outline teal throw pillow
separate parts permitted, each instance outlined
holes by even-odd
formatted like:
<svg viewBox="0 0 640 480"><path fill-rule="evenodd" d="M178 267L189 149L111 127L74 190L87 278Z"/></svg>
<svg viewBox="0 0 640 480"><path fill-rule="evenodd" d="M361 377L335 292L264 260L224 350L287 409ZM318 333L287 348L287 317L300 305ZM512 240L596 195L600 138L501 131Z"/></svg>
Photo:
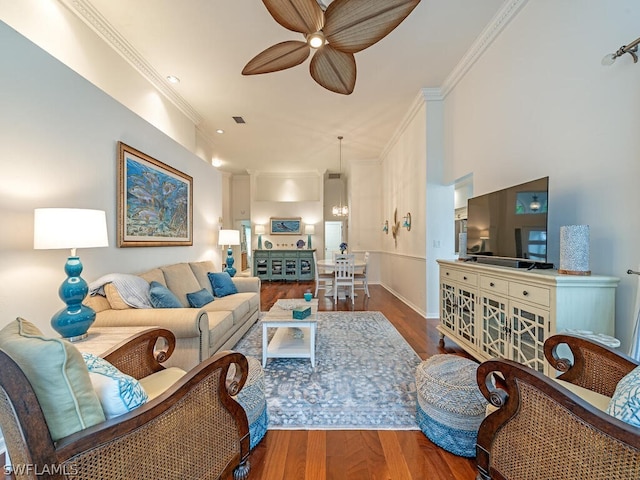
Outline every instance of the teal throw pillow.
<svg viewBox="0 0 640 480"><path fill-rule="evenodd" d="M150 292L149 290L151 304L155 308L182 308L183 306L179 299L166 287L160 283L153 280L150 284Z"/></svg>
<svg viewBox="0 0 640 480"><path fill-rule="evenodd" d="M607 413L625 422L640 428L640 367L637 367L621 379L616 388L608 407Z"/></svg>
<svg viewBox="0 0 640 480"><path fill-rule="evenodd" d="M189 305L194 308L200 308L209 303L214 301L214 295L206 289L204 288L198 291L186 294Z"/></svg>
<svg viewBox="0 0 640 480"><path fill-rule="evenodd" d="M238 291L230 275L226 272L209 272L208 276L212 286L215 297L222 297L233 294L238 293Z"/></svg>
<svg viewBox="0 0 640 480"><path fill-rule="evenodd" d="M105 416L98 398L92 386L89 374L81 354L76 347L69 342L62 339L45 337L35 325L23 319L19 318L0 329L0 348L10 356L19 366L31 384L37 397L51 435L54 441L105 421Z"/></svg>
<svg viewBox="0 0 640 480"><path fill-rule="evenodd" d="M123 373L111 364L102 358L89 353L81 353L87 366L92 385L100 401L106 418L110 419L126 413L144 404L149 397L137 379Z"/></svg>

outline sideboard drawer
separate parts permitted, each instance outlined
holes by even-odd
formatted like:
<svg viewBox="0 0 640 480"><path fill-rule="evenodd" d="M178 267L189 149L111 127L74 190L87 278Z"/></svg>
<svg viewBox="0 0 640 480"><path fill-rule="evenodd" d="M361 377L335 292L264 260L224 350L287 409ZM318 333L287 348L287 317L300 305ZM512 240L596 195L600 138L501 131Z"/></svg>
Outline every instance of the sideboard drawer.
<svg viewBox="0 0 640 480"><path fill-rule="evenodd" d="M444 279L447 279L461 283L472 286L477 286L478 279L478 275L474 273L465 272L453 269L442 269L442 275Z"/></svg>
<svg viewBox="0 0 640 480"><path fill-rule="evenodd" d="M480 276L480 288L484 290L490 291L506 295L509 293L509 281L493 277L484 276Z"/></svg>
<svg viewBox="0 0 640 480"><path fill-rule="evenodd" d="M538 304L546 307L550 307L550 290L547 288L535 286L514 282L509 282L509 295L515 299L519 299Z"/></svg>

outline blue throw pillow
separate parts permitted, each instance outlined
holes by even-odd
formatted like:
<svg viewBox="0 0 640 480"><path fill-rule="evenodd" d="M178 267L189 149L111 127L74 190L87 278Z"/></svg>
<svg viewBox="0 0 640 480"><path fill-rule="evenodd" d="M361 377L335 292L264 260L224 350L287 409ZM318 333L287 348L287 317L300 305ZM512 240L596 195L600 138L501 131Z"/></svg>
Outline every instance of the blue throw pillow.
<svg viewBox="0 0 640 480"><path fill-rule="evenodd" d="M143 404L148 400L148 396L138 380L121 372L111 364L102 358L89 353L81 353L86 364L92 384L102 406L107 419L113 418L128 412L138 407Z"/></svg>
<svg viewBox="0 0 640 480"><path fill-rule="evenodd" d="M223 297L232 294L239 293L235 285L232 280L231 276L226 272L209 272L208 276L212 286L215 297Z"/></svg>
<svg viewBox="0 0 640 480"><path fill-rule="evenodd" d="M214 301L214 296L206 289L204 288L198 291L186 294L188 301L191 307L196 308L200 308L209 303Z"/></svg>
<svg viewBox="0 0 640 480"><path fill-rule="evenodd" d="M152 281L150 284L150 289L149 294L151 303L154 308L182 308L183 306L179 299L166 287L158 282Z"/></svg>
<svg viewBox="0 0 640 480"><path fill-rule="evenodd" d="M640 367L637 367L621 379L618 383L613 396L609 404L607 413L625 422L640 428Z"/></svg>

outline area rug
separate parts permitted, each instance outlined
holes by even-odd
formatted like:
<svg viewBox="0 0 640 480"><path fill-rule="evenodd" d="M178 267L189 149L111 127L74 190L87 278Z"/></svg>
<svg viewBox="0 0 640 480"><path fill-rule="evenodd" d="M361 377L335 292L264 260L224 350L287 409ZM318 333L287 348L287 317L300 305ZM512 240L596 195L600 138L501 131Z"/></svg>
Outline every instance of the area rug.
<svg viewBox="0 0 640 480"><path fill-rule="evenodd" d="M319 312L316 339L316 367L312 368L309 359L269 359L265 371L266 394L269 417L269 429L327 429L418 430L415 418L416 405L415 370L421 359L381 312L362 312ZM258 321L233 349L246 355L262 359L262 326Z"/></svg>

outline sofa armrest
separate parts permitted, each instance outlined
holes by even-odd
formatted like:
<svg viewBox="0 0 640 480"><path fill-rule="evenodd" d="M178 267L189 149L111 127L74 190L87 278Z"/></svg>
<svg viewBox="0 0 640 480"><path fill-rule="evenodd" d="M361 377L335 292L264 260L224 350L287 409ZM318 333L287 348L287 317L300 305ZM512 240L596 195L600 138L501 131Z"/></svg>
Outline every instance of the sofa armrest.
<svg viewBox="0 0 640 480"><path fill-rule="evenodd" d="M200 337L202 332L209 332L208 316L203 309L187 308L145 309L132 308L124 310L106 310L97 313L93 326L98 327L143 326L154 326L168 329L178 338L185 338Z"/></svg>
<svg viewBox="0 0 640 480"><path fill-rule="evenodd" d="M259 277L233 277L232 280L236 287L239 293L243 293L252 292L260 293L261 282Z"/></svg>
<svg viewBox="0 0 640 480"><path fill-rule="evenodd" d="M582 337L566 334L558 334L548 338L545 342L544 351L547 360L553 368L563 373L557 378L612 398L618 382L638 365L637 361L615 350ZM567 345L573 356L573 361L561 357L558 351L559 345Z"/></svg>

